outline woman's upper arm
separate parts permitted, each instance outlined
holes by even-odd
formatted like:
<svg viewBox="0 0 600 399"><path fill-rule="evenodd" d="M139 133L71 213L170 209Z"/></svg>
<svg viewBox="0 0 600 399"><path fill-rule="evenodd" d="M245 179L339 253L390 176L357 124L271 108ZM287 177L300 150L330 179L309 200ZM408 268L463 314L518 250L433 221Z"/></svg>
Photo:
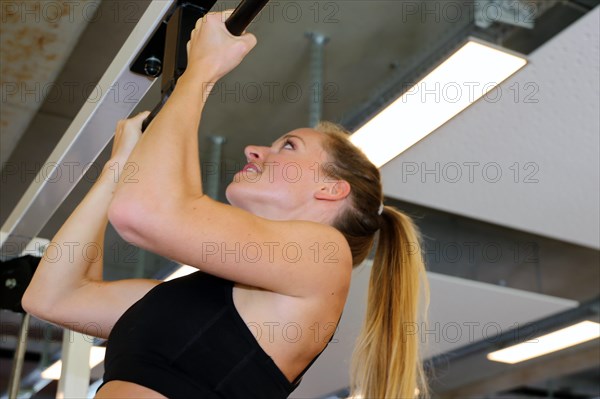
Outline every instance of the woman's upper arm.
<svg viewBox="0 0 600 399"><path fill-rule="evenodd" d="M43 311L39 315L33 314L52 323L89 335L101 338L108 338L110 332L117 321L126 310L162 281L149 279L128 279L116 281L89 281L85 283L47 310Z"/></svg>
<svg viewBox="0 0 600 399"><path fill-rule="evenodd" d="M123 224L121 230L116 226L123 238L138 246L180 263L196 267L210 274L247 285L258 287L290 296L308 296L320 293L349 279L352 262L350 250L344 236L332 227L312 222L298 221L272 221L254 215L244 210L220 203L204 196L170 210L158 209L146 215L138 215L135 219Z"/></svg>

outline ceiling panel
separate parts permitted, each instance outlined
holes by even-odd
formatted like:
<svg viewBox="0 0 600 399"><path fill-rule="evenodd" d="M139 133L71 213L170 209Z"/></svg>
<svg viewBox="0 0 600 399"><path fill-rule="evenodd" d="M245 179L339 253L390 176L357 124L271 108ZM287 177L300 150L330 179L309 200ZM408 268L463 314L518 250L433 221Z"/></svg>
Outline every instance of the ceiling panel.
<svg viewBox="0 0 600 399"><path fill-rule="evenodd" d="M600 83L600 40L598 26L600 7L597 7L530 55L528 65L494 91L384 166L382 172L386 195L406 201L596 249L600 248L600 101L598 94Z"/></svg>
<svg viewBox="0 0 600 399"><path fill-rule="evenodd" d="M0 10L0 84L2 88L2 106L0 110L0 120L2 144L0 160L3 167L29 123L53 88L55 79L67 61L82 32L93 18L101 0L65 1L30 1L3 1Z"/></svg>

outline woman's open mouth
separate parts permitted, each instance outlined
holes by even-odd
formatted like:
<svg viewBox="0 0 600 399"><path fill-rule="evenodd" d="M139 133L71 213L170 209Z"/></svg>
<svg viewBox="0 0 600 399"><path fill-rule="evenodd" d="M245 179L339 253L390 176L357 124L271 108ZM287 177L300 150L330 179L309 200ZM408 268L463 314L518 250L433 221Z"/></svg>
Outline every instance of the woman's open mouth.
<svg viewBox="0 0 600 399"><path fill-rule="evenodd" d="M252 163L247 163L242 170L244 172L250 172L259 173L261 172L259 167L256 164Z"/></svg>

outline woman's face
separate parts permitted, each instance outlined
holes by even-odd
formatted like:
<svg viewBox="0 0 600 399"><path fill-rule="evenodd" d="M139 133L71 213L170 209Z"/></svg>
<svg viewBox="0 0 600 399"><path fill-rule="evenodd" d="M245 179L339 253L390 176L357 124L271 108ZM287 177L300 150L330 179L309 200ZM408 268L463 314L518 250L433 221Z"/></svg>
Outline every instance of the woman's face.
<svg viewBox="0 0 600 399"><path fill-rule="evenodd" d="M315 200L315 193L322 189L324 183L327 179L322 172L327 160L327 155L322 146L323 134L308 128L302 128L290 132L278 139L270 146L246 146L245 153L248 164L234 176L232 183L227 187L226 196L229 202L233 205L259 215L276 219L285 218L293 218L295 213L301 214L303 208L310 206L311 202Z"/></svg>

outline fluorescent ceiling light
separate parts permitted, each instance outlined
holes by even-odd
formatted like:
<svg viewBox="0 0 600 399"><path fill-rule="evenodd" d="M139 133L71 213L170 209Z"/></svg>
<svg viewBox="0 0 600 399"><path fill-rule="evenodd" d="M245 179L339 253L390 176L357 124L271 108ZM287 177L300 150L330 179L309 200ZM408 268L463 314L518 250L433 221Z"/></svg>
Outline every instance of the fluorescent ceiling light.
<svg viewBox="0 0 600 399"><path fill-rule="evenodd" d="M376 166L380 167L441 126L487 93L526 64L527 60L478 41L470 40L450 57L381 112L350 136L350 140L361 149Z"/></svg>
<svg viewBox="0 0 600 399"><path fill-rule="evenodd" d="M191 266L185 265L181 265L179 268L165 278L164 281L168 281L181 277L188 275L199 270L200 269Z"/></svg>
<svg viewBox="0 0 600 399"><path fill-rule="evenodd" d="M58 360L46 369L41 373L42 378L46 379L59 380L61 375L62 361ZM106 348L93 346L90 350L90 354L89 365L90 369L94 368L104 360Z"/></svg>
<svg viewBox="0 0 600 399"><path fill-rule="evenodd" d="M489 360L511 364L516 363L540 356L598 338L600 335L600 324L590 321L584 321L579 323L543 336L538 337L532 340L497 351L487 354Z"/></svg>

